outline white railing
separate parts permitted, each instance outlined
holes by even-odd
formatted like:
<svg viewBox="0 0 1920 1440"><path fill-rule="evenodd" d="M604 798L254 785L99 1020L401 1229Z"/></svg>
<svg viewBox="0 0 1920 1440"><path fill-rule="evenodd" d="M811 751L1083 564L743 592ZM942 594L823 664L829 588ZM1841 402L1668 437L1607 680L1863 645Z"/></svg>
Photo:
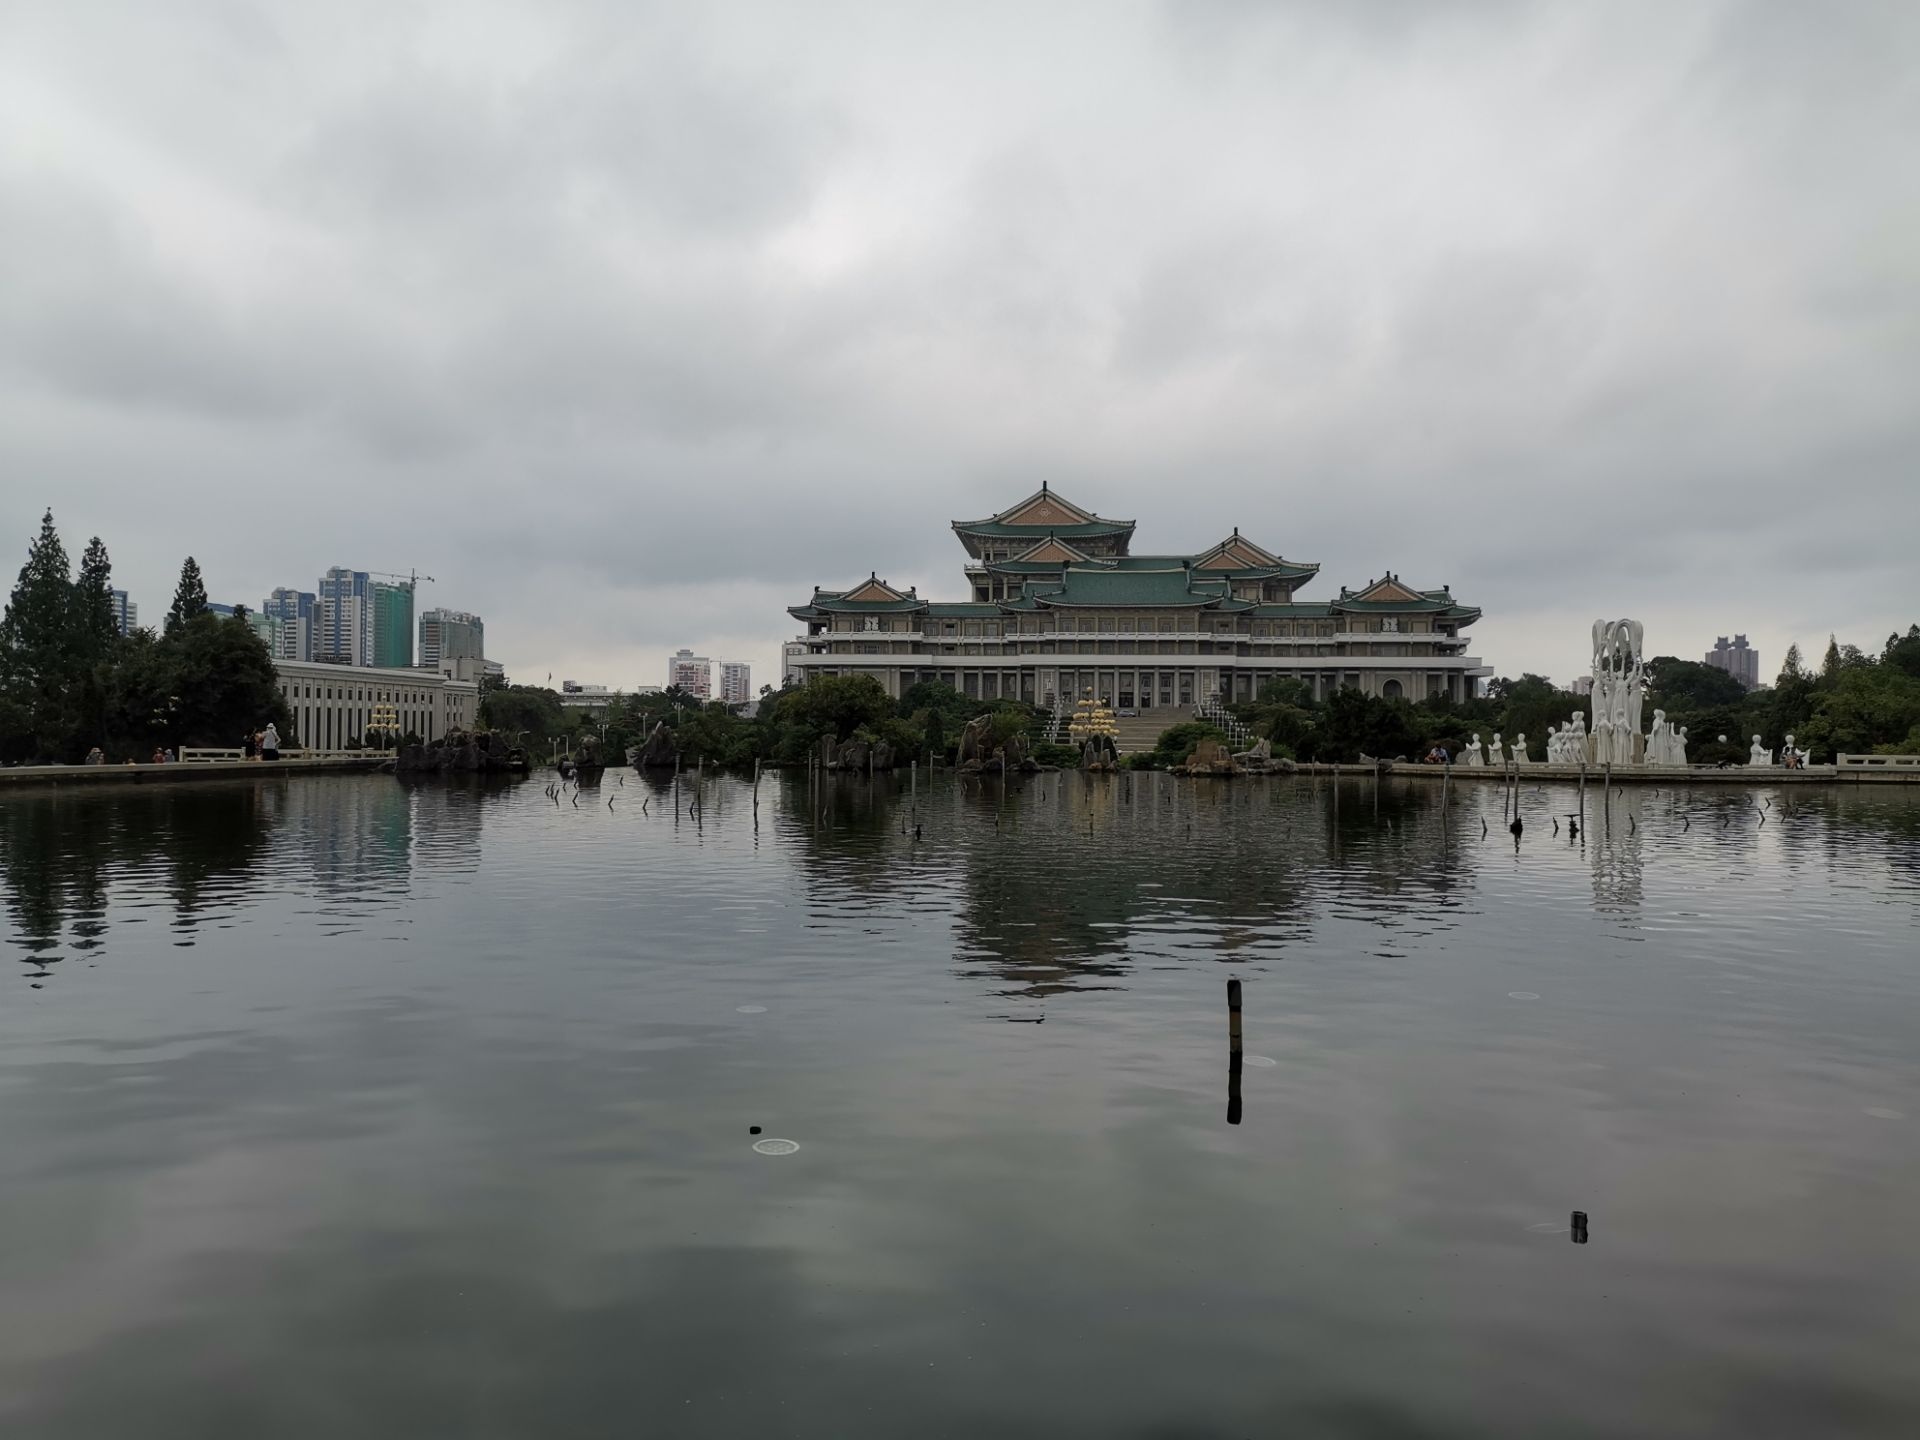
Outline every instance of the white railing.
<svg viewBox="0 0 1920 1440"><path fill-rule="evenodd" d="M280 760L329 760L352 759L379 760L393 757L394 752L370 749L312 749L284 748L279 752ZM241 748L183 747L177 752L179 764L209 764L244 763L249 759Z"/></svg>
<svg viewBox="0 0 1920 1440"><path fill-rule="evenodd" d="M1920 769L1920 755L1891 755L1839 753L1836 758L1836 767L1842 769Z"/></svg>

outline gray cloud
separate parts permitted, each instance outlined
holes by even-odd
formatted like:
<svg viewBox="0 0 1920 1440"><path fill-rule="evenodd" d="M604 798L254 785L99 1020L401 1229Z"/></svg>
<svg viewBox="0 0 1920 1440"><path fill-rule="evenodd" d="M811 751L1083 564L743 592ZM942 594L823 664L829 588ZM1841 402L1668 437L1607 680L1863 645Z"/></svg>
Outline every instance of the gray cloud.
<svg viewBox="0 0 1920 1440"><path fill-rule="evenodd" d="M350 8L326 25L303 6L49 7L15 17L0 53L0 524L21 540L50 502L72 541L103 533L134 596L158 612L189 549L221 598L249 601L337 562L435 573L426 601L479 609L511 670L624 683L658 678L661 650L683 643L748 659L769 680L793 599L873 570L945 595L961 585L947 519L995 511L1045 478L1101 512L1137 518L1143 547L1199 547L1235 525L1323 569L1325 589L1394 569L1483 605L1477 650L1500 669L1572 674L1592 614L1640 612L1658 649L1691 653L1740 628L1768 653L1836 631L1867 644L1920 616L1907 539L1920 523L1916 176L1902 148L1919 121L1920 16L1899 5L1550 8L1522 3L971 8L653 10L584 1L564 6Z"/></svg>

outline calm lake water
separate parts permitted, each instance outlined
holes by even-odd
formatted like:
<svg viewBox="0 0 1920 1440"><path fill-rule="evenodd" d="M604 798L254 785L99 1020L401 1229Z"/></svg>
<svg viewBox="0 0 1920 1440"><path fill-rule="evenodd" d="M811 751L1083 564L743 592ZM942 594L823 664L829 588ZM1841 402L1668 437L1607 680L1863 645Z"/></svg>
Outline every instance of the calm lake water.
<svg viewBox="0 0 1920 1440"><path fill-rule="evenodd" d="M1256 1437L1916 1436L1920 1408L1920 793L1847 788L1625 792L1579 842L1551 829L1572 791L1527 786L1517 854L1496 789L1367 782L1048 778L1018 786L803 780L707 781L697 815L628 773L578 800L542 788L405 788L388 777L290 778L0 796L0 886L9 955L0 1042L0 1432L25 1437L657 1436ZM1245 992L1240 1123L1230 1124L1226 980Z"/></svg>

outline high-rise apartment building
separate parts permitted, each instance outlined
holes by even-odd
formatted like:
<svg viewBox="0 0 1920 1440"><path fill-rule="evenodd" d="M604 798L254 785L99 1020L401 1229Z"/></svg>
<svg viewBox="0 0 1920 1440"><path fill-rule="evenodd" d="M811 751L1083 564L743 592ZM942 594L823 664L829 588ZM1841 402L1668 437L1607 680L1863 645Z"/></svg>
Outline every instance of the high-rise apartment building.
<svg viewBox="0 0 1920 1440"><path fill-rule="evenodd" d="M444 663L457 659L479 659L484 656L484 625L480 617L475 614L436 607L423 612L419 621L419 668L441 670Z"/></svg>
<svg viewBox="0 0 1920 1440"><path fill-rule="evenodd" d="M372 614L372 643L369 664L380 668L413 668L414 581L374 581L369 585Z"/></svg>
<svg viewBox="0 0 1920 1440"><path fill-rule="evenodd" d="M110 592L110 598L114 623L119 634L123 636L129 635L138 625L138 604L129 600L127 591L113 588Z"/></svg>
<svg viewBox="0 0 1920 1440"><path fill-rule="evenodd" d="M372 582L370 574L335 566L320 577L317 588L315 633L313 642L314 660L323 664L371 665L374 648Z"/></svg>
<svg viewBox="0 0 1920 1440"><path fill-rule="evenodd" d="M313 657L317 600L315 593L279 586L262 601L261 614L274 620L278 626L269 644L276 658L292 661L311 661Z"/></svg>
<svg viewBox="0 0 1920 1440"><path fill-rule="evenodd" d="M680 689L703 699L713 699L713 663L710 658L695 656L690 650L683 648L669 658L667 666L667 687Z"/></svg>
<svg viewBox="0 0 1920 1440"><path fill-rule="evenodd" d="M1715 648L1704 655L1704 663L1732 675L1749 691L1759 687L1759 652L1751 648L1745 634L1736 634L1731 641L1725 636L1717 637Z"/></svg>
<svg viewBox="0 0 1920 1440"><path fill-rule="evenodd" d="M752 701L751 675L749 663L720 661L719 699L726 704L743 704Z"/></svg>

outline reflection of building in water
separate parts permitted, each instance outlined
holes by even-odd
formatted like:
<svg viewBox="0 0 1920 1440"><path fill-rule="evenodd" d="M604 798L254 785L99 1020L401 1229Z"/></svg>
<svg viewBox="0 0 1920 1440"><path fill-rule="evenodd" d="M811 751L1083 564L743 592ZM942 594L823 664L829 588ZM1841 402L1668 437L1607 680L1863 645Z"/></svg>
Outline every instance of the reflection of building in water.
<svg viewBox="0 0 1920 1440"><path fill-rule="evenodd" d="M1095 776L1064 772L1006 784L994 778L923 783L917 797L884 781L836 777L799 787L786 824L826 916L844 915L851 890L881 909L950 906L956 960L963 974L989 980L995 994L1028 997L1122 987L1137 963L1277 959L1311 935L1319 907L1334 900L1391 901L1377 910L1381 921L1443 912L1431 899L1460 884L1461 856L1450 866L1434 865L1438 797L1428 786L1383 795L1379 819L1361 809L1364 787L1350 782L1340 828L1358 831L1336 846L1331 786L1308 781L1192 782L1154 773ZM911 838L916 815L925 838Z"/></svg>
<svg viewBox="0 0 1920 1440"><path fill-rule="evenodd" d="M409 870L413 804L409 788L384 777L314 778L287 787L276 843L298 854L322 894L347 896L394 894L406 890Z"/></svg>

